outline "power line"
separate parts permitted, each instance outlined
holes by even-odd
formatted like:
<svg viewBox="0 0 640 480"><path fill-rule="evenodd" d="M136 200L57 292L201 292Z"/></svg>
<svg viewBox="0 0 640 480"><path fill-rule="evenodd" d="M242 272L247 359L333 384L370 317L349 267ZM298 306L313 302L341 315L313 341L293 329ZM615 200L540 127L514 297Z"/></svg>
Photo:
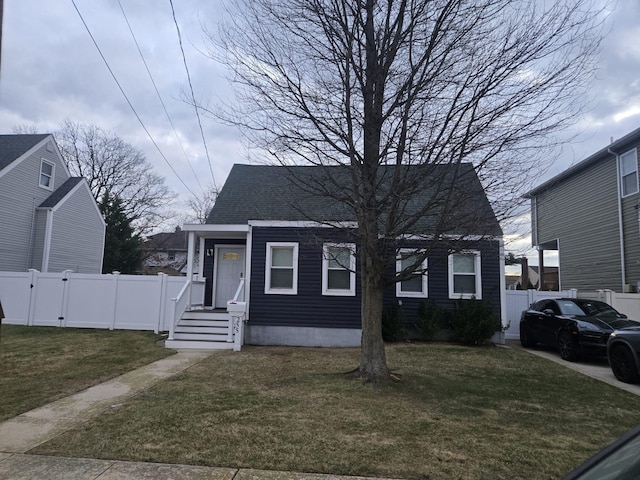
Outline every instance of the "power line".
<svg viewBox="0 0 640 480"><path fill-rule="evenodd" d="M86 22L76 4L75 0L71 0L71 1L83 24L111 75L138 121L157 150L175 175L185 188L195 197L196 197L195 193L189 188L171 164L159 147L145 125L126 94L97 43Z"/></svg>
<svg viewBox="0 0 640 480"><path fill-rule="evenodd" d="M119 6L131 34L140 56L148 74L160 102L162 106L176 138L181 148L185 158L203 194L207 194L206 193L200 182L191 162L181 141L171 118L154 79L135 35L120 0L118 0Z"/></svg>
<svg viewBox="0 0 640 480"><path fill-rule="evenodd" d="M176 27L180 48L191 94L191 98L195 111L198 122L201 135L213 183L215 189L217 192L217 187L211 161L204 134L201 119L196 101L190 74L187 63L180 30L176 17L173 0L169 0L171 7L174 23Z"/></svg>

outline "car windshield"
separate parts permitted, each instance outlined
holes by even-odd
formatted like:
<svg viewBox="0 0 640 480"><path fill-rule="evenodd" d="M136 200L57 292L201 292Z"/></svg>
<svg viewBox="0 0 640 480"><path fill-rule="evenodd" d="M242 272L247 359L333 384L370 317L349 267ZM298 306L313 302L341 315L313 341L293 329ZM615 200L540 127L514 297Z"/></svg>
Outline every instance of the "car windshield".
<svg viewBox="0 0 640 480"><path fill-rule="evenodd" d="M592 316L592 317L603 316L619 316L618 312L606 303L597 301L587 301L575 302L571 300L558 300L557 302L561 311L565 315Z"/></svg>
<svg viewBox="0 0 640 480"><path fill-rule="evenodd" d="M557 303L559 307L562 314L565 315L573 315L584 316L588 314L583 310L576 304L572 301L568 300L558 300Z"/></svg>

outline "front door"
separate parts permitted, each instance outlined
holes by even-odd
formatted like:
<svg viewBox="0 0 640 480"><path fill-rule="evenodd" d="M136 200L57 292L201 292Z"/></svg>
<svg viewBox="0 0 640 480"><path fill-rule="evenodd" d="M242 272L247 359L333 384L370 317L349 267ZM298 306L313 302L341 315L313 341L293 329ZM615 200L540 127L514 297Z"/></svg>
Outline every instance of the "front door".
<svg viewBox="0 0 640 480"><path fill-rule="evenodd" d="M226 308L228 300L232 300L239 285L240 279L244 277L245 267L245 246L222 246L217 248L215 263L215 271L214 290L213 295L215 308Z"/></svg>

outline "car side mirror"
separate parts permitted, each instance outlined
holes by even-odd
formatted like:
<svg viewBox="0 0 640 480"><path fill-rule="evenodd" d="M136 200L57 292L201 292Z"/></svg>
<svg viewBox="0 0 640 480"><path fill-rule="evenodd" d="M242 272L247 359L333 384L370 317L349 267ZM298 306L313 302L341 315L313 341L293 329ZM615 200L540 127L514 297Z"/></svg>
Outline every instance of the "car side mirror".
<svg viewBox="0 0 640 480"><path fill-rule="evenodd" d="M618 318L626 319L628 318L626 314L619 313L618 316Z"/></svg>
<svg viewBox="0 0 640 480"><path fill-rule="evenodd" d="M555 314L553 310L551 309L546 309L542 311L545 316L554 316Z"/></svg>

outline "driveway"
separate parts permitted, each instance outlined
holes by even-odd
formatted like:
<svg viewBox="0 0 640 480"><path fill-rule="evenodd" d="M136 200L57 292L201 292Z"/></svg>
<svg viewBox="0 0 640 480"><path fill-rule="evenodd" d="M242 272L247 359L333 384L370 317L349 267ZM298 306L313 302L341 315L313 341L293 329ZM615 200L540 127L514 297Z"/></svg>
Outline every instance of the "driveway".
<svg viewBox="0 0 640 480"><path fill-rule="evenodd" d="M506 345L552 361L583 374L621 389L640 396L640 385L635 385L623 383L616 379L611 370L606 357L587 357L577 362L570 362L561 359L558 352L554 349L542 346L538 346L531 348L523 348L518 340L506 340Z"/></svg>

